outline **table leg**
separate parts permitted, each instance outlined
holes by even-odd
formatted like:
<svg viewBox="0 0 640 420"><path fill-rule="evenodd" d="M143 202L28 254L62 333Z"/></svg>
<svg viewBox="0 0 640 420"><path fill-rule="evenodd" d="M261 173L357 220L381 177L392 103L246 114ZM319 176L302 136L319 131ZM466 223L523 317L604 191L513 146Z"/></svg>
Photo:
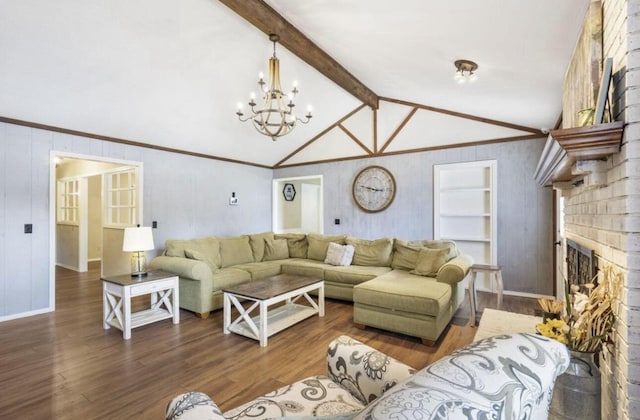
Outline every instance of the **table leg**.
<svg viewBox="0 0 640 420"><path fill-rule="evenodd" d="M501 274L501 270L499 270L495 272L497 284L497 309L501 309L503 298L503 283Z"/></svg>
<svg viewBox="0 0 640 420"><path fill-rule="evenodd" d="M173 311L173 322L174 324L178 324L180 320L179 294L179 284L177 280L176 283L172 291Z"/></svg>
<svg viewBox="0 0 640 420"><path fill-rule="evenodd" d="M318 294L319 316L322 317L325 315L324 304L324 284L320 286Z"/></svg>
<svg viewBox="0 0 640 420"><path fill-rule="evenodd" d="M108 293L106 289L106 285L103 281L103 329L108 330L106 329L110 329L110 326L107 321L111 312L111 309L110 304L108 298Z"/></svg>
<svg viewBox="0 0 640 420"><path fill-rule="evenodd" d="M466 326L475 326L476 322L476 311L475 292L475 288L476 272L472 271L468 286L469 297L470 307L470 313L468 322Z"/></svg>
<svg viewBox="0 0 640 420"><path fill-rule="evenodd" d="M129 287L124 287L122 301L124 312L123 337L125 339L131 339L131 292Z"/></svg>
<svg viewBox="0 0 640 420"><path fill-rule="evenodd" d="M261 301L259 311L259 339L261 347L266 347L268 338L267 325L267 320L268 316L267 311L267 305L265 301Z"/></svg>
<svg viewBox="0 0 640 420"><path fill-rule="evenodd" d="M229 328L231 321L231 304L230 297L226 292L223 295L223 334L230 334Z"/></svg>

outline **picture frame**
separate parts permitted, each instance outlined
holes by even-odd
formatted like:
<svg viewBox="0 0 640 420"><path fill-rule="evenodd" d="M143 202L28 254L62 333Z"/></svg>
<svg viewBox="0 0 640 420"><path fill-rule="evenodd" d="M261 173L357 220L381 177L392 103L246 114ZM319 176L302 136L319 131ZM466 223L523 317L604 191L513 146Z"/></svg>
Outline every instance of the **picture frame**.
<svg viewBox="0 0 640 420"><path fill-rule="evenodd" d="M612 57L608 57L604 63L603 70L600 87L597 100L596 105L594 120L594 124L600 124L604 122L604 114L607 102L608 102L608 92L611 79L612 75ZM611 120L611 116L609 115L609 120Z"/></svg>
<svg viewBox="0 0 640 420"><path fill-rule="evenodd" d="M290 183L285 183L283 189L283 195L285 200L288 201L292 201L294 200L296 195L296 191L294 185Z"/></svg>

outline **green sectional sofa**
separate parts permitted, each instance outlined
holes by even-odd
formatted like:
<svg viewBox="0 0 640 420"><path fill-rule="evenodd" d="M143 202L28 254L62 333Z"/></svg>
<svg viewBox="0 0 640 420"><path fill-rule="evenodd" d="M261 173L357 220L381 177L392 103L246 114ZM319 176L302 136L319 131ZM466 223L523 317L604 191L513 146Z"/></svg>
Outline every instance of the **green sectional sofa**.
<svg viewBox="0 0 640 420"><path fill-rule="evenodd" d="M464 296L464 285L460 282L466 277L473 260L459 250L454 242L445 240L404 241L396 238L384 238L373 240L355 238L345 235L293 234L277 234L267 232L231 237L208 237L185 240L167 240L165 252L151 261L151 268L164 270L179 275L180 307L194 312L204 319L210 312L223 307L223 288L283 273L312 276L325 279L325 297L354 302L354 322L361 327L369 326L419 337L427 344L432 344L447 326Z"/></svg>

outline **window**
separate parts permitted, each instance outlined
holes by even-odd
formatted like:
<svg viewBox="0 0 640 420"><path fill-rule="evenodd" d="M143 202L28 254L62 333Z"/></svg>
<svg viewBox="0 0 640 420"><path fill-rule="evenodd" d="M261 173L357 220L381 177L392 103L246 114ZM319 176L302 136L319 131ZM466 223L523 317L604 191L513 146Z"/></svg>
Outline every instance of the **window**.
<svg viewBox="0 0 640 420"><path fill-rule="evenodd" d="M106 194L105 201L106 211L105 224L112 227L120 227L136 225L138 220L137 215L137 172L134 168L128 170L105 174L106 186Z"/></svg>
<svg viewBox="0 0 640 420"><path fill-rule="evenodd" d="M57 221L58 223L76 225L79 223L79 179L74 179L72 180L58 181Z"/></svg>

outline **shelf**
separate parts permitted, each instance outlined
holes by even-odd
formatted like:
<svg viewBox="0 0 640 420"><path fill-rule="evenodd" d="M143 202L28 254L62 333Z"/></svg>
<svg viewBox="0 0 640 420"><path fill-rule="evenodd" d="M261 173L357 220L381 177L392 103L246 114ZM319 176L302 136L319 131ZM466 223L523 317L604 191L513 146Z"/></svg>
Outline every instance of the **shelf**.
<svg viewBox="0 0 640 420"><path fill-rule="evenodd" d="M621 143L624 125L622 121L583 127L555 130L551 131L544 148L534 175L535 180L542 186L549 186L556 182L564 182L573 181L577 174L572 171L572 167L579 161L605 160L609 156L619 151Z"/></svg>
<svg viewBox="0 0 640 420"><path fill-rule="evenodd" d="M442 238L458 242L474 242L489 243L491 242L491 238L482 238L478 237L474 238L470 237L465 237L459 236L461 237L443 235Z"/></svg>
<svg viewBox="0 0 640 420"><path fill-rule="evenodd" d="M440 213L441 218L442 217L490 217L492 213Z"/></svg>
<svg viewBox="0 0 640 420"><path fill-rule="evenodd" d="M442 193L451 192L488 192L492 191L488 188L484 187L460 187L458 188L443 188L439 191Z"/></svg>

